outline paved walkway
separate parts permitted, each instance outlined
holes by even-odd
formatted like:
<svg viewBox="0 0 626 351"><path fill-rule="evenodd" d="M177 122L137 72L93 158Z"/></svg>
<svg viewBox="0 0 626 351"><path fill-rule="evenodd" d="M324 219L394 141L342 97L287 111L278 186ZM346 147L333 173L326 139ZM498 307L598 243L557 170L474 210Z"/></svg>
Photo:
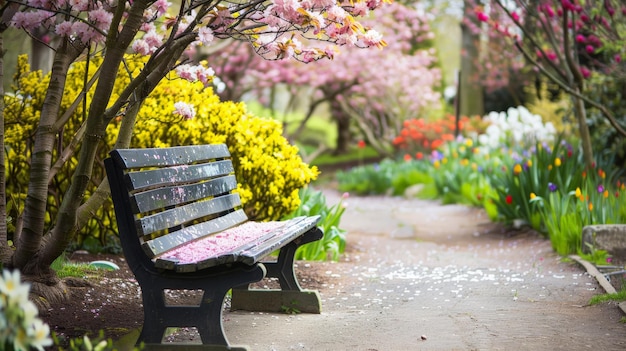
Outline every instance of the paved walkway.
<svg viewBox="0 0 626 351"><path fill-rule="evenodd" d="M225 329L231 343L248 345L253 350L380 350L626 350L626 325L619 322L624 313L613 304L586 306L593 294L605 293L579 264L562 261L552 250L549 242L533 233L511 233L492 223L482 211L457 205L441 206L435 202L384 197L354 197L347 200L348 207L341 226L348 230L349 249L340 263L301 263L300 269L311 269L323 274L325 284L320 287L324 310L321 315L295 315L230 312L225 313ZM327 191L328 203L336 203L341 195L332 191Z"/></svg>

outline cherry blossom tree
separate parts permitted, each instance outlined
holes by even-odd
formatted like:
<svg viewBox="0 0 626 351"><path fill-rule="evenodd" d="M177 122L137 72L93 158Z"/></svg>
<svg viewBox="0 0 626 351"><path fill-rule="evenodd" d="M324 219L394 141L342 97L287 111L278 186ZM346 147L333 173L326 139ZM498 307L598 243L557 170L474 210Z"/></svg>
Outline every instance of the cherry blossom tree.
<svg viewBox="0 0 626 351"><path fill-rule="evenodd" d="M323 104L327 104L338 129L337 151L345 150L351 141L350 126L354 123L368 143L384 154L390 151L390 142L400 130L402 121L420 114L430 107L437 106L440 101L439 86L441 82L441 73L437 66L437 56L430 42L435 37L430 28L427 15L410 6L395 3L376 11L373 17L362 22L365 27L379 27L387 42L384 50L359 50L355 48L348 48L336 56L336 60L320 62L312 68L293 61L261 61L254 57L244 45L234 46L209 59L214 65L217 75L224 83L223 98L239 100L248 92L272 108L274 92L280 87L284 88L290 97L288 101L303 100L307 101L303 120L290 137L296 140L305 127L306 123ZM287 103L290 109L295 104Z"/></svg>
<svg viewBox="0 0 626 351"><path fill-rule="evenodd" d="M25 277L33 282L33 291L46 296L47 301L65 297L62 285L49 265L63 252L85 219L109 197L106 180L86 201L84 195L91 178L96 151L110 121L117 117L122 117L122 127L115 147L128 147L136 115L144 100L161 80L174 69L185 79L201 81L207 85L211 84L213 72L209 66L193 64L192 59L198 47L219 47L219 41L231 38L245 42L260 56L274 60L290 58L304 62L334 57L337 46L369 47L382 45L382 38L375 30L366 28L357 20L360 15L381 6L383 1L345 1L311 0L239 1L181 0L176 7L163 0L0 0L1 22L0 31L10 25L32 34L43 29L56 37L50 83L47 89L32 150L29 174L29 183L20 230L13 234L14 249L7 246L6 207L0 216L0 252L3 265L20 269ZM77 97L72 109L81 104L88 104L81 129L69 144L60 146L61 152L55 153L58 136L73 111L61 111L60 107L69 68L73 62L87 59L96 54L103 55L102 63L94 79L85 79L84 92ZM57 216L49 227L45 224L47 196L54 164L65 162L77 149L78 159L70 186L65 194ZM124 70L124 56L128 51L150 57L142 70L129 78L129 83L119 95L111 94L118 70ZM193 118L194 111L183 103L170 108L185 118ZM94 89L92 101L83 101L86 91ZM1 198L5 204L6 195L3 190Z"/></svg>
<svg viewBox="0 0 626 351"><path fill-rule="evenodd" d="M586 110L587 106L598 109L606 119L621 135L626 136L626 131L610 109L591 97L588 81L594 74L621 80L626 76L626 67L622 60L626 54L626 27L624 23L626 16L626 6L619 0L588 1L572 0L515 0L511 1L493 0L485 6L477 6L472 10L479 21L486 24L490 31L507 40L510 47L515 47L529 65L564 91L571 96L579 129L585 162L590 168L593 163L593 154Z"/></svg>

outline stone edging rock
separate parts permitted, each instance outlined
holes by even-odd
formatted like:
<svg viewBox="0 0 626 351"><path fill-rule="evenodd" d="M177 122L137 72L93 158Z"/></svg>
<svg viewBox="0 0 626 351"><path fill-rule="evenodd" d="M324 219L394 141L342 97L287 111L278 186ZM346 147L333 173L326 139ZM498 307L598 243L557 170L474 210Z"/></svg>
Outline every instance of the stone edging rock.
<svg viewBox="0 0 626 351"><path fill-rule="evenodd" d="M595 278L604 290L609 294L615 294L617 291L600 271L591 263L587 261L576 255L570 255L569 257L584 267L591 276ZM620 302L617 306L626 314L626 302Z"/></svg>

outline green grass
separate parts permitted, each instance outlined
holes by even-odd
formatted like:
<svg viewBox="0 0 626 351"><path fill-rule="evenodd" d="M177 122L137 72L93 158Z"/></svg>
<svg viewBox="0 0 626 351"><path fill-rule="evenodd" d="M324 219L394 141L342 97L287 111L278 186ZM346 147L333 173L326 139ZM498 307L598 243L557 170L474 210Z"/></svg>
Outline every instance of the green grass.
<svg viewBox="0 0 626 351"><path fill-rule="evenodd" d="M608 294L604 294L596 295L591 298L589 303L590 305L594 305L599 304L604 302L613 301L619 302L626 301L626 285L624 285L621 290L615 293Z"/></svg>
<svg viewBox="0 0 626 351"><path fill-rule="evenodd" d="M56 273L59 278L73 277L78 278L83 278L87 276L97 276L101 274L102 270L92 266L87 263L83 263L69 262L66 257L63 255L58 258L52 263L51 267Z"/></svg>
<svg viewBox="0 0 626 351"><path fill-rule="evenodd" d="M322 166L331 165L349 162L356 162L363 161L367 159L376 158L380 156L377 151L370 147L366 147L362 149L354 149L345 154L339 155L323 154L315 158L311 163L313 165Z"/></svg>

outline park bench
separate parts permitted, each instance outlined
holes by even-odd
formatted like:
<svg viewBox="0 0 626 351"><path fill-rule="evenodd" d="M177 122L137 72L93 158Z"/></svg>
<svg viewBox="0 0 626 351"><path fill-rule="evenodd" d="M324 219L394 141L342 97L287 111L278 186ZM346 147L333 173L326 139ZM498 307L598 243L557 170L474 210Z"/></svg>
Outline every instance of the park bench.
<svg viewBox="0 0 626 351"><path fill-rule="evenodd" d="M239 195L232 191L238 186L227 145L221 144L207 145L113 150L105 161L123 251L127 262L141 288L145 321L137 342L143 342L151 348L171 348L168 343L162 344L164 333L169 327L196 327L202 341L201 349L246 349L230 347L221 322L225 297L232 288L231 309L255 311L279 311L287 309L310 313L320 313L321 303L317 291L303 290L296 279L294 268L294 253L300 245L321 239L324 233L316 226L320 216L301 217L283 221L259 222L249 221L242 208ZM201 301L195 306L172 305L165 297L168 291L200 291ZM251 289L249 285L266 277L276 277L281 289ZM270 254L279 250L277 258ZM185 349L194 349L192 345L185 345Z"/></svg>

